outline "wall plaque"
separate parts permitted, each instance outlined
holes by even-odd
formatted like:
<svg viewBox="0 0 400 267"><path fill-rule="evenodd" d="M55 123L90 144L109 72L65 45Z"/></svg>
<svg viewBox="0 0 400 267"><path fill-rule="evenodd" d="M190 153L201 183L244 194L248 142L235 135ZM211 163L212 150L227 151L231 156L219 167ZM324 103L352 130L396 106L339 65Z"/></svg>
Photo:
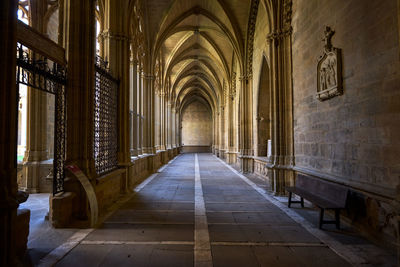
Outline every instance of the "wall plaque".
<svg viewBox="0 0 400 267"><path fill-rule="evenodd" d="M342 74L341 49L333 47L331 40L335 32L329 27L327 25L324 32L325 37L323 40L325 44L323 54L319 57L317 69L317 98L321 101L323 101L334 97L343 94L342 81Z"/></svg>

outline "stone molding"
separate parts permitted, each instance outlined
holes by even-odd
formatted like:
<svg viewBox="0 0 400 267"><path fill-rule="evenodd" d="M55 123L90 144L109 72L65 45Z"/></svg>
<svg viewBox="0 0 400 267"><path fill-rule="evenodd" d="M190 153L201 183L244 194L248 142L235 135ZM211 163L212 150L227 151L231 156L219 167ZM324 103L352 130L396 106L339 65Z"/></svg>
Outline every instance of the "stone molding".
<svg viewBox="0 0 400 267"><path fill-rule="evenodd" d="M236 72L232 72L231 84L231 88L229 96L230 96L231 100L235 100L234 99L236 95Z"/></svg>
<svg viewBox="0 0 400 267"><path fill-rule="evenodd" d="M258 8L259 4L259 0L252 0L251 3L249 20L248 24L247 37L247 72L250 76L252 74L253 60L253 46L254 42L255 26L257 18Z"/></svg>

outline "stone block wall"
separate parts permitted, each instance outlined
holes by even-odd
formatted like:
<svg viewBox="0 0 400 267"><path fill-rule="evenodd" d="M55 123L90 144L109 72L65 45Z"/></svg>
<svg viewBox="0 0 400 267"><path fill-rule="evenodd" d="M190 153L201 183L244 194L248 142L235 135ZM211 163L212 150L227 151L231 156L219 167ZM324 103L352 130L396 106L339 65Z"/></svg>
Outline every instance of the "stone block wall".
<svg viewBox="0 0 400 267"><path fill-rule="evenodd" d="M197 146L211 146L212 142L212 120L211 113L205 105L199 101L195 101L188 106L183 112L182 123L182 145Z"/></svg>
<svg viewBox="0 0 400 267"><path fill-rule="evenodd" d="M363 205L364 214L350 215L353 221L377 234L383 232L393 237L397 234L392 220L394 212L392 203L399 193L397 187L400 183L400 102L400 66L398 4L396 0L384 0L380 1L370 0L293 0L293 80L294 102L294 133L296 170L311 173L322 178L348 185ZM333 46L342 49L344 95L322 102L316 99L317 85L317 61L323 50L324 26L330 26L335 32L332 40Z"/></svg>

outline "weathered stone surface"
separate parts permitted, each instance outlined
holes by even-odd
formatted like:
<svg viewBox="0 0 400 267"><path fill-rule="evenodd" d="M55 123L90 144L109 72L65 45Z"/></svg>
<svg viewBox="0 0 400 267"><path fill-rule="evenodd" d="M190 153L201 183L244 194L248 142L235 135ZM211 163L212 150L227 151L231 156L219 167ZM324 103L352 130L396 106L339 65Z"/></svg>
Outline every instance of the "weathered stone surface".
<svg viewBox="0 0 400 267"><path fill-rule="evenodd" d="M18 256L22 258L24 255L27 249L27 244L29 232L30 213L30 209L18 209L17 212L17 224L15 228L15 233L16 251Z"/></svg>

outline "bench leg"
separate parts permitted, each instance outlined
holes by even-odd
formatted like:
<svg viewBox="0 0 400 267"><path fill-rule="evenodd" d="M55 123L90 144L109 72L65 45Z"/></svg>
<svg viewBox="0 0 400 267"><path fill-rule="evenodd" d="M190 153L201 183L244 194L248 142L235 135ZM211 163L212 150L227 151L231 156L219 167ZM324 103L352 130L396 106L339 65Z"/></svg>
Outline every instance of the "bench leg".
<svg viewBox="0 0 400 267"><path fill-rule="evenodd" d="M320 212L319 225L319 229L322 229L323 220L324 214L324 209L322 208L320 208Z"/></svg>
<svg viewBox="0 0 400 267"><path fill-rule="evenodd" d="M335 209L335 214L336 228L339 229L340 229L340 211L339 209Z"/></svg>
<svg viewBox="0 0 400 267"><path fill-rule="evenodd" d="M290 208L291 207L292 193L293 192L289 192L288 203L288 207Z"/></svg>
<svg viewBox="0 0 400 267"><path fill-rule="evenodd" d="M304 208L304 200L302 196L301 199L301 207Z"/></svg>

